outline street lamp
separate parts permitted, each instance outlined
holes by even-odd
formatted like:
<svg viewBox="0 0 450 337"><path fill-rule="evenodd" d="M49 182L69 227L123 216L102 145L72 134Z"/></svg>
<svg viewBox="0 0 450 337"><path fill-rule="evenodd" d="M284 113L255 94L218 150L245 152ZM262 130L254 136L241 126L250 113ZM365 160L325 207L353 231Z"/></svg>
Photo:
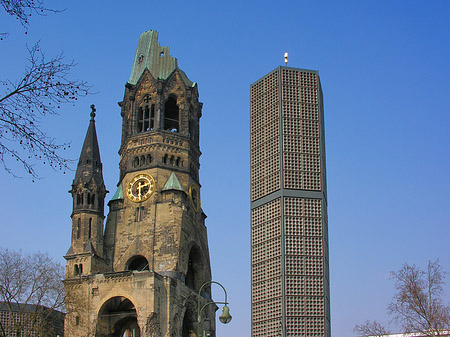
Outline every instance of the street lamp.
<svg viewBox="0 0 450 337"><path fill-rule="evenodd" d="M198 317L197 326L197 337L201 337L202 323L201 314L204 308L212 304L223 304L222 313L219 319L221 323L226 324L230 322L232 318L232 317L229 312L229 309L227 299L227 294L225 288L219 283L215 281L206 281L200 288L198 294L198 314L197 319ZM213 283L218 285L223 289L225 296L224 302L218 302L212 301L208 302L201 307L200 306L201 292L203 288L207 285L211 284Z"/></svg>

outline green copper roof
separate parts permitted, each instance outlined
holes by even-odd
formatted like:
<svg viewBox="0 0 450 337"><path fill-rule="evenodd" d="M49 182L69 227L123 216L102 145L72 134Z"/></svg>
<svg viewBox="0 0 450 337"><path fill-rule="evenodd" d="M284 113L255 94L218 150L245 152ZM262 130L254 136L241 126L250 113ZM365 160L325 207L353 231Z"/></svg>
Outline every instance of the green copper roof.
<svg viewBox="0 0 450 337"><path fill-rule="evenodd" d="M123 194L122 185L119 185L118 189L116 191L111 200L116 200L123 199Z"/></svg>
<svg viewBox="0 0 450 337"><path fill-rule="evenodd" d="M158 32L150 30L141 34L138 44L131 74L128 83L135 85L138 81L145 69L148 69L154 78L159 79L167 79L172 74L174 70L178 68L177 59L169 55L169 47L163 47L159 45L158 38ZM186 86L194 86L195 84L188 79L184 72L180 71L180 73Z"/></svg>
<svg viewBox="0 0 450 337"><path fill-rule="evenodd" d="M175 190L184 191L177 177L173 171L170 176L164 186L162 190L162 191L171 190Z"/></svg>

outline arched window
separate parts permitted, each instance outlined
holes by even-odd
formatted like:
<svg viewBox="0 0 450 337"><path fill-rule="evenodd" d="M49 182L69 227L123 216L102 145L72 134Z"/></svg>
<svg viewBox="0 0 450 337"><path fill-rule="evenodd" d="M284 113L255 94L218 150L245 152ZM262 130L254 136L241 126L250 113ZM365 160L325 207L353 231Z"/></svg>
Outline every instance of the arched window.
<svg viewBox="0 0 450 337"><path fill-rule="evenodd" d="M88 238L90 239L92 235L92 218L89 218L89 222L88 233Z"/></svg>
<svg viewBox="0 0 450 337"><path fill-rule="evenodd" d="M138 222L143 220L144 214L144 207L140 206L141 207L137 207L135 211L135 221Z"/></svg>
<svg viewBox="0 0 450 337"><path fill-rule="evenodd" d="M194 135L193 128L193 123L190 119L189 121L189 138L193 139L193 133Z"/></svg>
<svg viewBox="0 0 450 337"><path fill-rule="evenodd" d="M76 230L76 238L79 239L80 237L81 220L81 219L82 218L78 218Z"/></svg>
<svg viewBox="0 0 450 337"><path fill-rule="evenodd" d="M166 130L174 132L179 132L179 109L175 97L171 96L166 102L165 104L164 119L164 130Z"/></svg>
<svg viewBox="0 0 450 337"><path fill-rule="evenodd" d="M138 167L139 165L139 158L137 157L135 157L133 161L133 167Z"/></svg>
<svg viewBox="0 0 450 337"><path fill-rule="evenodd" d="M144 166L146 164L146 160L144 155L142 155L140 159L140 166Z"/></svg>
<svg viewBox="0 0 450 337"><path fill-rule="evenodd" d="M167 164L168 155L166 153L163 158L163 163L166 164Z"/></svg>
<svg viewBox="0 0 450 337"><path fill-rule="evenodd" d="M78 265L76 263L74 266L74 274L75 276L80 274Z"/></svg>
<svg viewBox="0 0 450 337"><path fill-rule="evenodd" d="M152 158L150 154L148 154L146 158L147 165L148 163L149 165L152 161Z"/></svg>
<svg viewBox="0 0 450 337"><path fill-rule="evenodd" d="M180 157L177 157L176 162L176 166L179 167L180 167L180 161L181 161Z"/></svg>
<svg viewBox="0 0 450 337"><path fill-rule="evenodd" d="M154 119L155 113L155 105L153 104L151 105L150 118L150 130L153 130L154 128L154 121L155 117Z"/></svg>
<svg viewBox="0 0 450 337"><path fill-rule="evenodd" d="M83 193L77 193L77 205L82 205L83 203Z"/></svg>
<svg viewBox="0 0 450 337"><path fill-rule="evenodd" d="M198 246L192 247L189 255L187 272L185 278L185 282L187 286L196 291L198 291L203 281L203 268L202 257Z"/></svg>
<svg viewBox="0 0 450 337"><path fill-rule="evenodd" d="M139 107L138 110L138 117L137 132L143 132L144 128L144 112L142 107Z"/></svg>
<svg viewBox="0 0 450 337"><path fill-rule="evenodd" d="M105 199L102 199L99 195L98 197L98 207L101 211L102 210L104 205L103 206L104 200Z"/></svg>
<svg viewBox="0 0 450 337"><path fill-rule="evenodd" d="M170 159L170 165L172 165L173 167L174 163L174 156L171 156Z"/></svg>
<svg viewBox="0 0 450 337"><path fill-rule="evenodd" d="M131 270L140 271L149 270L149 264L146 258L140 255L139 255L131 258L127 263L127 270L133 271Z"/></svg>
<svg viewBox="0 0 450 337"><path fill-rule="evenodd" d="M90 205L94 205L95 201L95 194L88 193L87 196L87 204Z"/></svg>

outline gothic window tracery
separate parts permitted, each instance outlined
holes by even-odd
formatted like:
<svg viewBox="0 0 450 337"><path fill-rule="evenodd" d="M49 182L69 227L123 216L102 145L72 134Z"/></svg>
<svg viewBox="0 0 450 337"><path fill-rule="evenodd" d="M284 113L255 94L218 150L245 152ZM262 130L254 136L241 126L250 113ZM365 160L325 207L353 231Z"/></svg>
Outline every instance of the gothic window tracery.
<svg viewBox="0 0 450 337"><path fill-rule="evenodd" d="M138 108L137 125L137 131L138 133L153 130L154 126L155 112L155 105L153 104L149 105L149 101L150 99L147 95L144 99L148 104L146 104Z"/></svg>

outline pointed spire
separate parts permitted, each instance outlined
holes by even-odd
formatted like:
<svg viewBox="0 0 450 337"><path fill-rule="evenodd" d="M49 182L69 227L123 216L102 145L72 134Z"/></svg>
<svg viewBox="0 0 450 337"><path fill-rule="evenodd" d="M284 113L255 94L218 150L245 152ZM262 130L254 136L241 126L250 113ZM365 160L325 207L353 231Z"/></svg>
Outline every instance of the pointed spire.
<svg viewBox="0 0 450 337"><path fill-rule="evenodd" d="M91 108L91 117L89 126L86 135L80 156L75 176L74 183L76 183L81 179L84 184L92 179L93 179L95 184L99 186L103 185L102 167L95 125L95 112L96 110L94 105L92 103Z"/></svg>

